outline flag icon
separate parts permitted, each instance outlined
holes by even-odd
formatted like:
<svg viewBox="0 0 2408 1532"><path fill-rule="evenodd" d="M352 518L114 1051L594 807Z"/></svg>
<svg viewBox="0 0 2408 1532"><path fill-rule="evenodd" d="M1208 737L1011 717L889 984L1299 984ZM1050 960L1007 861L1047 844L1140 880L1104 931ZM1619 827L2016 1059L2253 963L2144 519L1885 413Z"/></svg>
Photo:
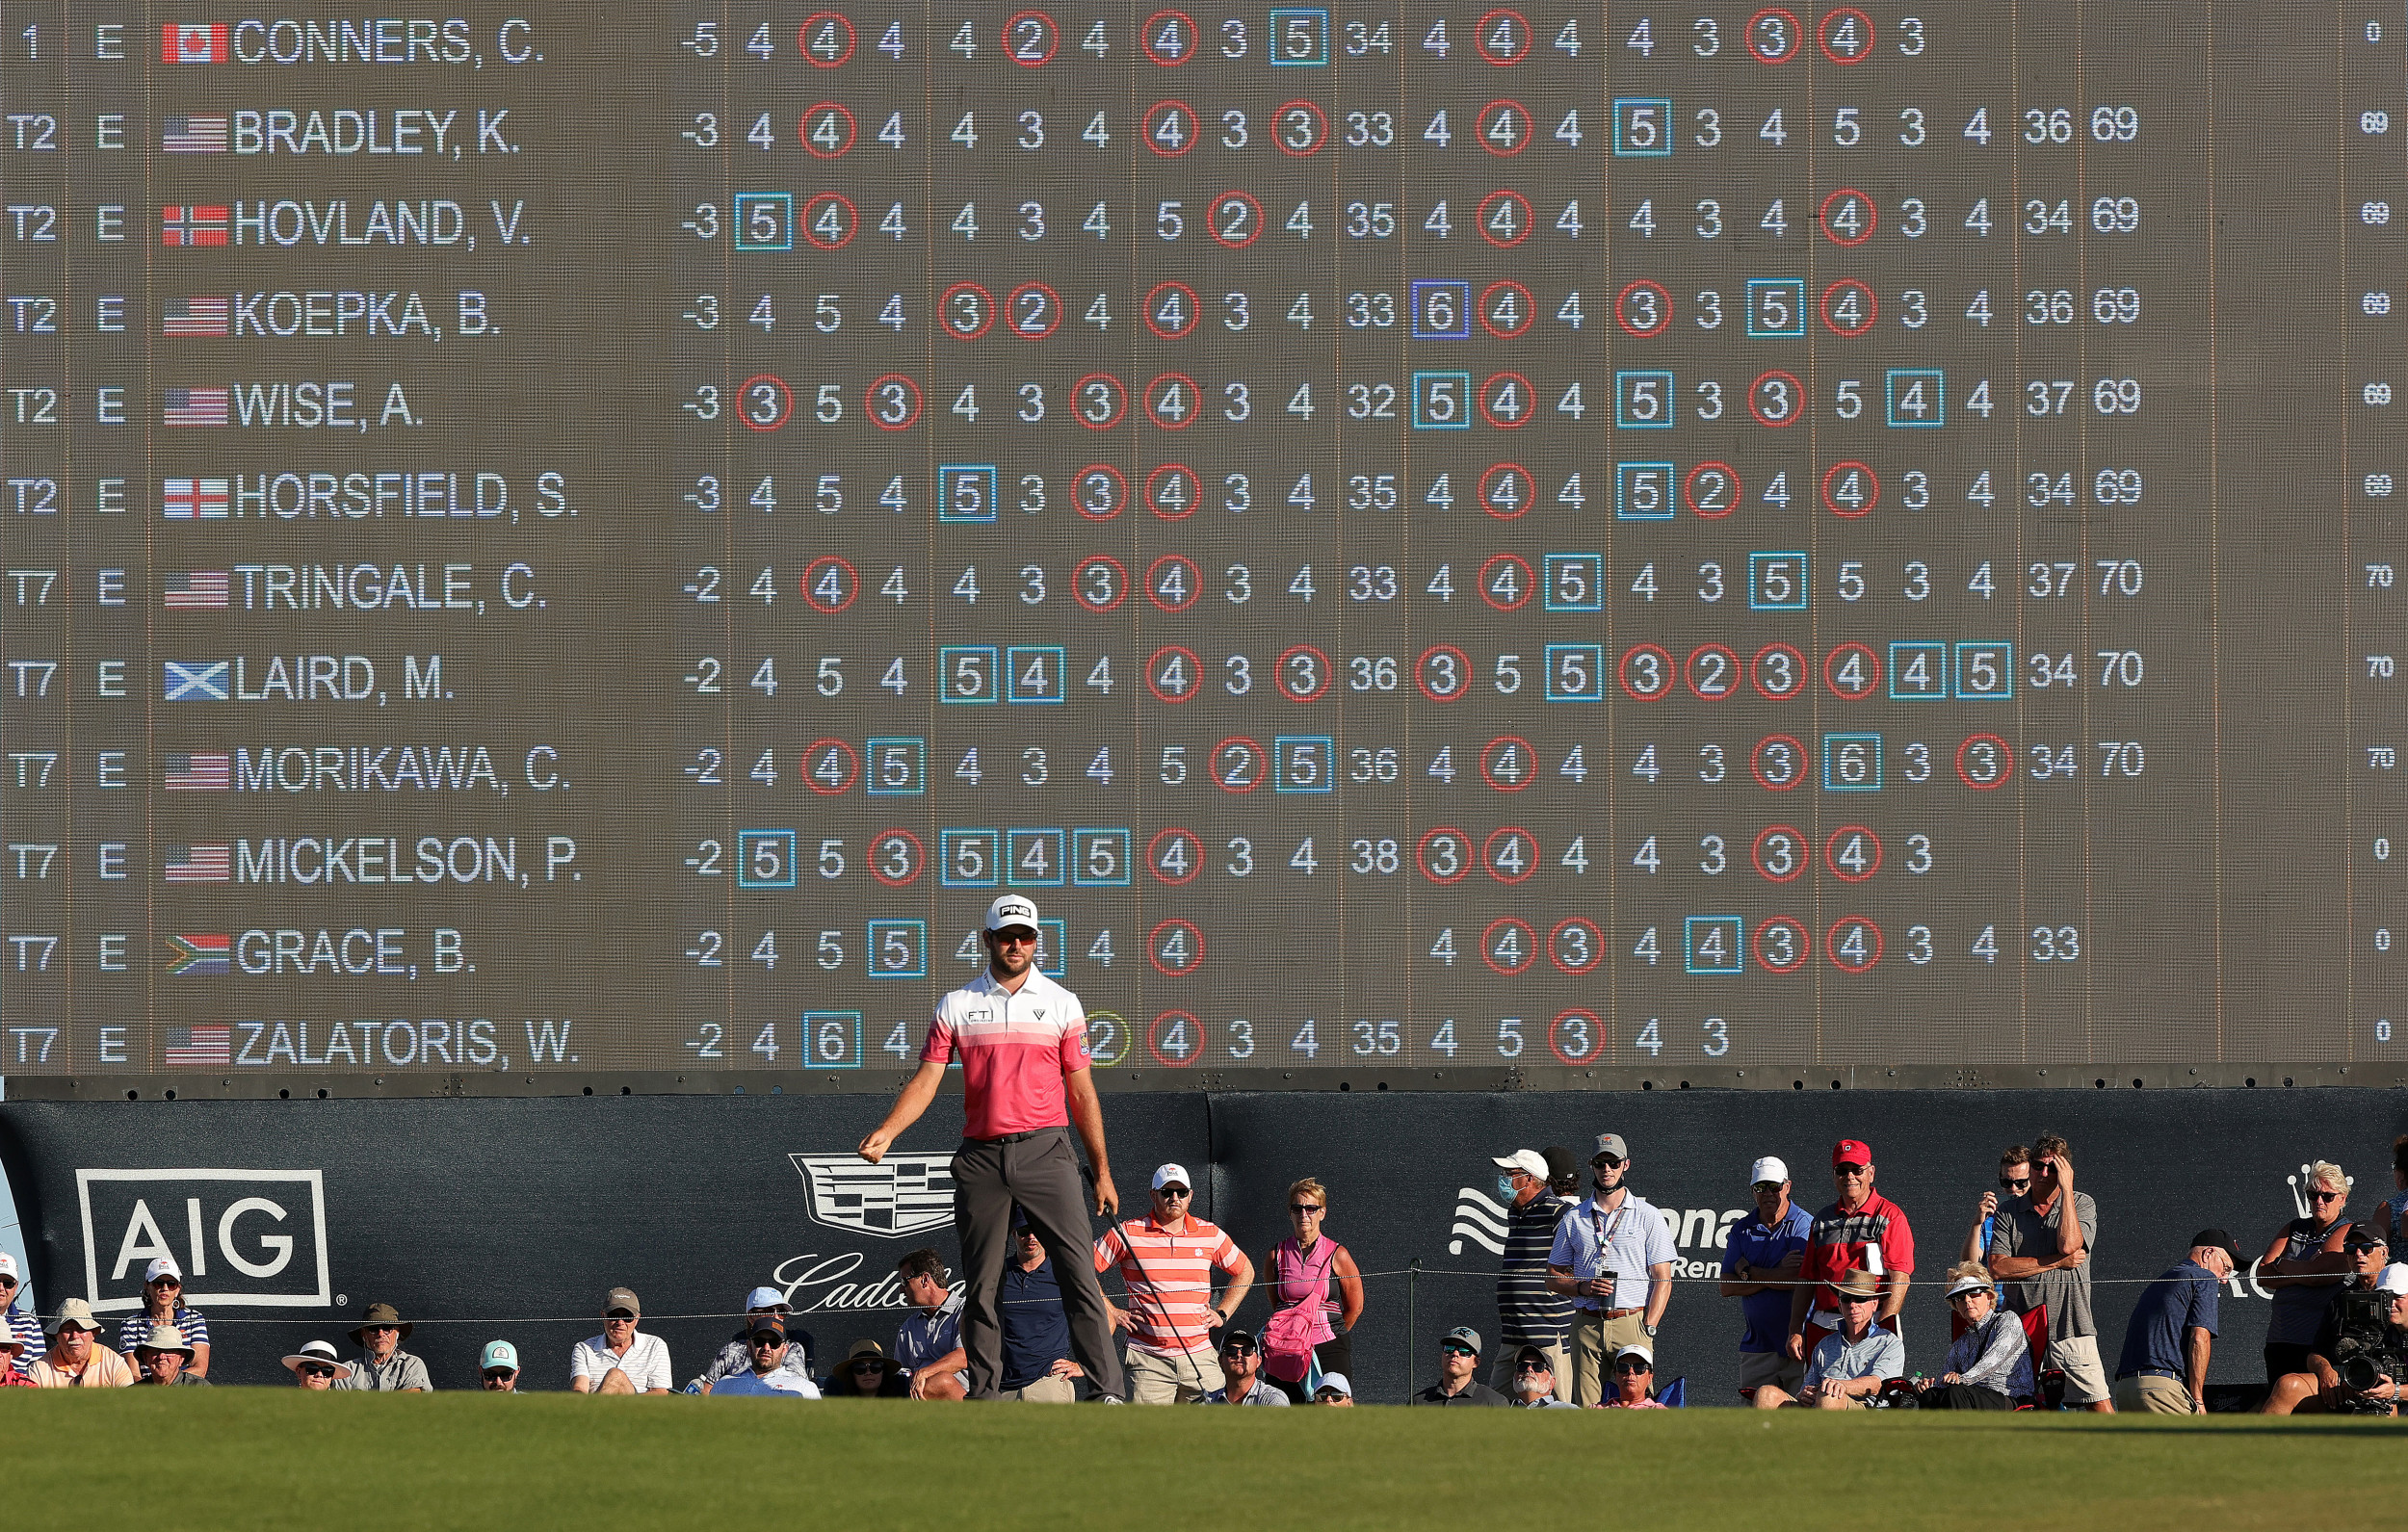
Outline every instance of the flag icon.
<svg viewBox="0 0 2408 1532"><path fill-rule="evenodd" d="M230 603L230 572L220 570L196 570L170 574L165 578L163 603L167 610L228 610Z"/></svg>
<svg viewBox="0 0 2408 1532"><path fill-rule="evenodd" d="M162 335L169 337L226 337L230 328L230 299L225 297L196 297L170 302L166 309L162 325Z"/></svg>
<svg viewBox="0 0 2408 1532"><path fill-rule="evenodd" d="M199 791L220 792L231 790L231 757L229 752L176 752L168 754L164 761L164 790L173 792Z"/></svg>
<svg viewBox="0 0 2408 1532"><path fill-rule="evenodd" d="M224 478L174 478L162 480L161 500L164 519L177 520L227 519L229 511L229 480Z"/></svg>
<svg viewBox="0 0 2408 1532"><path fill-rule="evenodd" d="M162 25L162 63L170 65L189 64L222 64L229 59L229 25L222 23L170 23Z"/></svg>
<svg viewBox="0 0 2408 1532"><path fill-rule="evenodd" d="M163 701L227 700L231 662L186 662L165 661L164 664Z"/></svg>
<svg viewBox="0 0 2408 1532"><path fill-rule="evenodd" d="M223 247L229 244L230 209L223 205L172 205L162 208L162 245L170 247Z"/></svg>
<svg viewBox="0 0 2408 1532"><path fill-rule="evenodd" d="M224 934L202 934L185 933L169 936L168 941L172 959L167 969L170 975L221 976L230 972L230 939Z"/></svg>
<svg viewBox="0 0 2408 1532"><path fill-rule="evenodd" d="M204 389L169 389L165 391L163 424L168 427L222 427L228 424L230 391L225 388Z"/></svg>
<svg viewBox="0 0 2408 1532"><path fill-rule="evenodd" d="M222 114L163 118L161 148L165 153L224 153L228 147L228 117Z"/></svg>
<svg viewBox="0 0 2408 1532"><path fill-rule="evenodd" d="M169 883L225 883L231 881L232 854L230 844L221 844L171 845L165 848L163 859L164 880Z"/></svg>
<svg viewBox="0 0 2408 1532"><path fill-rule="evenodd" d="M231 1062L231 1028L226 1024L167 1028L161 1062L170 1068L227 1067Z"/></svg>

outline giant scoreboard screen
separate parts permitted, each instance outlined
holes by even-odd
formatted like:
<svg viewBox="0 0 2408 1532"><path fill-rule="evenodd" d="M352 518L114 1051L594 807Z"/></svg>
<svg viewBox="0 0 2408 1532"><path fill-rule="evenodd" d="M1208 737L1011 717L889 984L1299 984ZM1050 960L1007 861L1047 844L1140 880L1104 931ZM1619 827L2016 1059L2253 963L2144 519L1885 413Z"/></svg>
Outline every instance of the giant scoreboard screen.
<svg viewBox="0 0 2408 1532"><path fill-rule="evenodd" d="M915 1056L934 994L975 973L986 901L1020 891L1044 912L1043 966L1085 997L1097 1058L1126 1070L1664 1066L2394 1058L2402 899L2402 338L2408 338L2408 12L2392 3L1225 5L491 4L394 14L7 1L1 37L0 1070L15 1075L893 1069Z"/></svg>

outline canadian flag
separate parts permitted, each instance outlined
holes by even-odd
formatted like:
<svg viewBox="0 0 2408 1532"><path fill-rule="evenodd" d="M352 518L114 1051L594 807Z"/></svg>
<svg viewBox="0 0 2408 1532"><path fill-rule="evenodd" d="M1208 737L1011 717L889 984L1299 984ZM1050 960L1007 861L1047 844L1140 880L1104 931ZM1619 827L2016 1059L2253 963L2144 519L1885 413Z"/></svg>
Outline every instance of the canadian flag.
<svg viewBox="0 0 2408 1532"><path fill-rule="evenodd" d="M226 62L229 54L229 27L222 23L185 23L162 25L162 62L166 64L215 64Z"/></svg>

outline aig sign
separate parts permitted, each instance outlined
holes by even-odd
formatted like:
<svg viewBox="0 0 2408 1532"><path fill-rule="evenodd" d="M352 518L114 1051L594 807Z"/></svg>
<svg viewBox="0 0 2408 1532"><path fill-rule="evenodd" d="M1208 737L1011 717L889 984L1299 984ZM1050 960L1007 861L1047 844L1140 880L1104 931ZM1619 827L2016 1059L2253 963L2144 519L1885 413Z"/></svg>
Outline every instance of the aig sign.
<svg viewBox="0 0 2408 1532"><path fill-rule="evenodd" d="M154 1257L172 1256L185 1273L185 1302L196 1308L218 1306L329 1307L331 1302L323 1172L315 1170L147 1169L76 1171L85 1251L86 1294L95 1311L135 1310L141 1306L144 1270Z"/></svg>

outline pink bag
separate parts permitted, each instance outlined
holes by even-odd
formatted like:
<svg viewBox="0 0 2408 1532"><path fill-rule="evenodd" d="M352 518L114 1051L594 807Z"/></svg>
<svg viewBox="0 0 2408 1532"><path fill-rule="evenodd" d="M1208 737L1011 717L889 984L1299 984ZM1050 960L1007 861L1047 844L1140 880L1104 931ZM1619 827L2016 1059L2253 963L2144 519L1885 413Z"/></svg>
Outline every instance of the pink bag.
<svg viewBox="0 0 2408 1532"><path fill-rule="evenodd" d="M1307 1266L1305 1275L1311 1290L1306 1298L1293 1306L1273 1311L1260 1337L1265 1369L1272 1378L1293 1383L1305 1379L1312 1364L1315 1347L1335 1337L1325 1307L1328 1273L1338 1250L1335 1242L1324 1238L1322 1242L1325 1249L1317 1273Z"/></svg>

